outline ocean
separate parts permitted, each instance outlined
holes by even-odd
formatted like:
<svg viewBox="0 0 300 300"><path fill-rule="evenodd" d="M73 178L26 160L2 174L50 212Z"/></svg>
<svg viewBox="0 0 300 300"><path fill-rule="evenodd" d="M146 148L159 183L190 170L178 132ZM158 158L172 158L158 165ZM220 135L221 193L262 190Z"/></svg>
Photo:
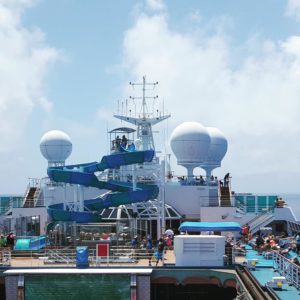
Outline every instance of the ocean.
<svg viewBox="0 0 300 300"><path fill-rule="evenodd" d="M283 199L286 203L286 205L291 207L297 220L300 221L300 194L293 194L281 193L283 194L279 194Z"/></svg>

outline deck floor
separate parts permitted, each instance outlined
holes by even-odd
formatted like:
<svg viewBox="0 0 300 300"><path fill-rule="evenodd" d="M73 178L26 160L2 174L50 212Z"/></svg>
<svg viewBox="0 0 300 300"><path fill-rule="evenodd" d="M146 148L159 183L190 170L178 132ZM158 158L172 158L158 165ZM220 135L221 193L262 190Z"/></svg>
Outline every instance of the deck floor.
<svg viewBox="0 0 300 300"><path fill-rule="evenodd" d="M279 273L275 272L274 263L273 259L267 259L260 255L248 245L246 245L247 254L244 258L244 261L251 259L257 259L257 264L255 270L250 271L263 287L266 285L268 281L271 281L273 277L281 276ZM283 290L275 290L275 292L279 298L283 300L300 299L299 292L295 287L284 284Z"/></svg>

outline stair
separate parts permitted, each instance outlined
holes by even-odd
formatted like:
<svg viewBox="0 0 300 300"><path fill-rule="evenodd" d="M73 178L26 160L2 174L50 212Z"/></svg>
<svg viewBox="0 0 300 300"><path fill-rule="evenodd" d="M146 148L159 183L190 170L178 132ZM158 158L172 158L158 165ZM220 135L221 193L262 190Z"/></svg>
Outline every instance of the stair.
<svg viewBox="0 0 300 300"><path fill-rule="evenodd" d="M25 198L24 205L23 203L23 208L30 208L34 207L34 198L37 188L38 187L30 187L28 192Z"/></svg>
<svg viewBox="0 0 300 300"><path fill-rule="evenodd" d="M43 197L40 197L41 190L42 189L38 188L37 189L34 196L35 201L35 205L33 206L38 207L43 207L45 206L44 199Z"/></svg>
<svg viewBox="0 0 300 300"><path fill-rule="evenodd" d="M230 188L228 187L220 187L220 206L223 207L230 207L231 205L231 199Z"/></svg>
<svg viewBox="0 0 300 300"><path fill-rule="evenodd" d="M270 223L274 220L274 215L270 212L265 212L255 217L255 218L248 222L249 227L250 225L250 230L252 234L258 233L257 232L261 229L259 228L264 227Z"/></svg>

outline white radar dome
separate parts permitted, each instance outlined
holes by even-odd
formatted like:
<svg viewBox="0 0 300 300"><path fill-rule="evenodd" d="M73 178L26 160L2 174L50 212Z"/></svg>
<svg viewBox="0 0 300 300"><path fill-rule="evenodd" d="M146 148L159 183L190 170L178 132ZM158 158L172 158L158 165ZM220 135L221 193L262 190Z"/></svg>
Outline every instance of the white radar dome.
<svg viewBox="0 0 300 300"><path fill-rule="evenodd" d="M208 130L211 140L211 141L207 157L205 161L205 163L218 164L220 164L225 155L226 154L228 145L227 140L225 136L218 128L212 127L207 127L207 132Z"/></svg>
<svg viewBox="0 0 300 300"><path fill-rule="evenodd" d="M65 132L57 130L53 130L44 134L41 139L40 144L40 150L43 156L47 159L49 163L64 163L67 158L69 157L72 151L72 143L70 138Z"/></svg>
<svg viewBox="0 0 300 300"><path fill-rule="evenodd" d="M184 122L175 128L171 136L171 146L172 150L177 158L178 164L198 164L202 163L207 156L210 144L210 138L209 134L207 130L204 126L197 122Z"/></svg>

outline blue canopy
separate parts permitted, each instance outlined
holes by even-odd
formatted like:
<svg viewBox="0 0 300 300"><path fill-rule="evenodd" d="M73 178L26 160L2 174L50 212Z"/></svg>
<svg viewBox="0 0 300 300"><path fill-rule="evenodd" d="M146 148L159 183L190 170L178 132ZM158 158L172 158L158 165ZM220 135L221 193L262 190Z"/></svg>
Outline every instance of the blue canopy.
<svg viewBox="0 0 300 300"><path fill-rule="evenodd" d="M184 222L180 225L179 230L182 231L189 231L193 232L208 231L241 231L241 227L239 223L235 222Z"/></svg>

